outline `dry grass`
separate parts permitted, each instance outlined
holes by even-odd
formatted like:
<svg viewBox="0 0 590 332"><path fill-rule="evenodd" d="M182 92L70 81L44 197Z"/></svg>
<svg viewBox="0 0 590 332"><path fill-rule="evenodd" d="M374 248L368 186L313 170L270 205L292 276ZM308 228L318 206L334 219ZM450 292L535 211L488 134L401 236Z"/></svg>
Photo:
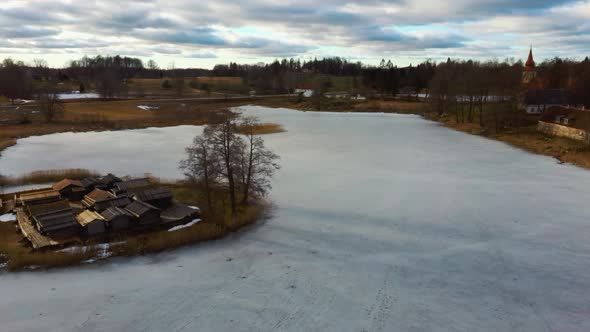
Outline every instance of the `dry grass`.
<svg viewBox="0 0 590 332"><path fill-rule="evenodd" d="M244 80L240 77L217 77L201 76L196 78L199 84L200 83L204 83L216 85L242 85Z"/></svg>
<svg viewBox="0 0 590 332"><path fill-rule="evenodd" d="M0 185L9 186L14 186L55 182L59 181L65 178L76 180L79 180L87 177L100 175L96 172L85 169L64 169L62 170L51 170L37 171L16 177L0 177Z"/></svg>
<svg viewBox="0 0 590 332"><path fill-rule="evenodd" d="M254 126L253 130L254 134L259 135L273 134L276 133L286 132L285 128L282 125L274 123L261 123L255 126ZM242 126L238 126L237 129L238 133L245 134L251 133L250 132L250 128L247 128Z"/></svg>

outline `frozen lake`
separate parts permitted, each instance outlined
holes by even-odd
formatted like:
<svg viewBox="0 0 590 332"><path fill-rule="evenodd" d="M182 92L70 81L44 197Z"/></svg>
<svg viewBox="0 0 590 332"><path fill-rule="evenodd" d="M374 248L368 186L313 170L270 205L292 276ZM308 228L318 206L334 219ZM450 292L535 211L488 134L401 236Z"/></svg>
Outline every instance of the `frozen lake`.
<svg viewBox="0 0 590 332"><path fill-rule="evenodd" d="M265 137L269 145L282 156L283 169L276 175L272 197L277 206L272 220L224 240L153 256L114 260L102 265L40 273L0 274L0 330L7 331L197 331L590 331L590 172L558 163L551 158L529 154L503 144L446 129L413 115L307 113L249 107L247 113L257 115L264 121L282 123L288 132ZM17 174L40 168L80 167L126 174L149 172L162 177L178 178L177 161L183 157L183 149L201 128L184 126L108 133L61 134L24 139L1 155L0 169L4 173Z"/></svg>

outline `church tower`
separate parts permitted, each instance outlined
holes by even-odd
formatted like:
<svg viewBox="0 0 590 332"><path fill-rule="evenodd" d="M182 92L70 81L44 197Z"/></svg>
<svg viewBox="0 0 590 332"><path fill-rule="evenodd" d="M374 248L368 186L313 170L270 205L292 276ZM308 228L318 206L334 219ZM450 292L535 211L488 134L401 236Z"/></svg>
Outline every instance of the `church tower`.
<svg viewBox="0 0 590 332"><path fill-rule="evenodd" d="M534 59L533 60L532 46L529 53L529 54L522 77L522 83L526 85L530 84L536 77L537 75Z"/></svg>

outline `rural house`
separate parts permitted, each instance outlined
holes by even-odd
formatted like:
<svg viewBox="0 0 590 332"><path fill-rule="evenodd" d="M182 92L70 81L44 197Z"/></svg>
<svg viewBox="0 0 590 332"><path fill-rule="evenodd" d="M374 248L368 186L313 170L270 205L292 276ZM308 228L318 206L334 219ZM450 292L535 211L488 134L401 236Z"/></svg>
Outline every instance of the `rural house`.
<svg viewBox="0 0 590 332"><path fill-rule="evenodd" d="M42 189L28 192L18 195L17 200L19 204L24 205L30 205L48 203L55 202L60 200L60 193L50 188L48 189Z"/></svg>
<svg viewBox="0 0 590 332"><path fill-rule="evenodd" d="M86 189L82 183L82 182L75 180L66 179L54 184L52 188L56 191L60 193L61 197L74 201L81 201L86 192Z"/></svg>
<svg viewBox="0 0 590 332"><path fill-rule="evenodd" d="M76 216L76 220L81 227L83 236L90 237L101 235L105 233L106 229L106 223L104 219L101 215L96 212L88 210L86 210Z"/></svg>
<svg viewBox="0 0 590 332"><path fill-rule="evenodd" d="M140 201L135 201L128 205L125 209L137 220L140 225L145 226L149 226L157 224L161 222L160 215L160 209L157 208L146 202Z"/></svg>
<svg viewBox="0 0 590 332"><path fill-rule="evenodd" d="M88 194L84 196L82 203L86 208L90 209L94 209L95 204L116 198L116 196L110 192L100 189L97 188L92 191Z"/></svg>
<svg viewBox="0 0 590 332"><path fill-rule="evenodd" d="M590 112L580 109L561 107L552 107L545 112L541 117L538 123L538 130L543 133L553 136L564 137L588 143L590 143Z"/></svg>
<svg viewBox="0 0 590 332"><path fill-rule="evenodd" d="M60 200L60 201L49 203L33 205L27 207L28 211L33 223L40 232L47 235L60 236L68 236L77 234L79 231L79 225L75 219L73 210L70 206L68 202L64 200Z"/></svg>
<svg viewBox="0 0 590 332"><path fill-rule="evenodd" d="M538 89L534 90L530 90L526 92L524 97L523 106L527 114L541 114L548 109L552 107L565 107L569 105L567 95L565 90L559 89Z"/></svg>
<svg viewBox="0 0 590 332"><path fill-rule="evenodd" d="M109 230L113 232L123 231L129 229L134 218L134 217L130 212L125 209L118 207L111 207L100 213L106 222Z"/></svg>
<svg viewBox="0 0 590 332"><path fill-rule="evenodd" d="M135 198L142 201L153 205L159 208L165 208L171 206L173 196L171 192L168 188L162 187L158 187L154 188L151 188L143 190L135 194Z"/></svg>

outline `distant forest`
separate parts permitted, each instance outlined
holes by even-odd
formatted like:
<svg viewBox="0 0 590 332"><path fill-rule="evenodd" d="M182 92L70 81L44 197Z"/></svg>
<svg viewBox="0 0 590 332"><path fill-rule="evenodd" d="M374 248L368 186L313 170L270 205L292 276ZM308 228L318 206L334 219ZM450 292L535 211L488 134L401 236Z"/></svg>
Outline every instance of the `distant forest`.
<svg viewBox="0 0 590 332"><path fill-rule="evenodd" d="M304 61L297 59L282 59L266 64L246 65L234 63L216 65L213 69L162 69L152 60L143 63L142 59L117 56L104 56L86 57L72 61L64 68L50 68L44 60L35 60L32 65L6 58L0 65L0 94L11 99L27 99L41 92L51 90L58 82L71 81L79 82L81 91L91 85L106 98L116 97L128 79L149 78L159 79L181 77L189 78L206 76L219 77L241 77L247 90L273 94L293 92L297 88L311 88L325 91L337 88L347 92L377 94L381 96L424 93L445 100L450 96L488 96L495 95L510 96L521 93L521 76L524 67L522 61L495 61L449 60L438 63L427 61L414 66L398 67L390 60L382 60L379 65L371 65L350 61L337 57ZM534 88L567 89L572 103L590 106L590 61L587 57L583 61L556 58L537 64L538 77Z"/></svg>

